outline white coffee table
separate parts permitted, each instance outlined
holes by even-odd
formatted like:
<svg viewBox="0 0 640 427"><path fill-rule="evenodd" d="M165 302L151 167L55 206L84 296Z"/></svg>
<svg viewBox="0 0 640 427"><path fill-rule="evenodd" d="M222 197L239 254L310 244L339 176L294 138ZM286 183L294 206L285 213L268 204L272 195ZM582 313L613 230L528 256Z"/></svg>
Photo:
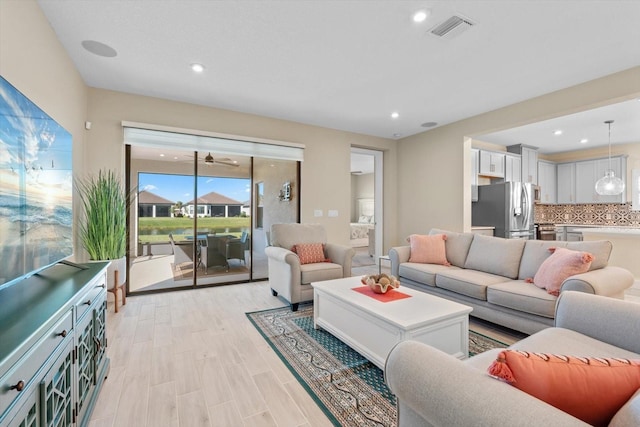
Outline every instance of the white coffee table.
<svg viewBox="0 0 640 427"><path fill-rule="evenodd" d="M397 290L412 297L388 302L382 302L353 290L353 288L362 286L359 276L312 283L314 290L314 326L324 329L344 342L383 370L389 351L399 342L405 340L415 340L428 344L460 359L468 358L468 317L473 308L461 304L405 287L401 287Z"/></svg>

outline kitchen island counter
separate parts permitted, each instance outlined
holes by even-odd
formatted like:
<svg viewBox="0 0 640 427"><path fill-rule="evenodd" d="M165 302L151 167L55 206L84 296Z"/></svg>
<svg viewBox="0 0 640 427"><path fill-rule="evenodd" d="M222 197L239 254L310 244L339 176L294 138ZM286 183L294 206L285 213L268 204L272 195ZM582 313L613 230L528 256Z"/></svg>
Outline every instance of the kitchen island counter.
<svg viewBox="0 0 640 427"><path fill-rule="evenodd" d="M635 279L634 288L640 288L640 265L637 260L640 259L640 228L634 227L595 227L577 229L582 233L584 241L605 240L611 241L612 245L612 250L609 261L609 265L622 267L630 271L633 275Z"/></svg>

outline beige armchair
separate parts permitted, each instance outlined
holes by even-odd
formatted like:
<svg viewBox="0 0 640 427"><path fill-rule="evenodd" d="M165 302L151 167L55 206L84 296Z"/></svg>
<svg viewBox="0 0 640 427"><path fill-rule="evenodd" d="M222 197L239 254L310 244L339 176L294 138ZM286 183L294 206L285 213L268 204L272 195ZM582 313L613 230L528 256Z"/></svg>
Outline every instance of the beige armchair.
<svg viewBox="0 0 640 427"><path fill-rule="evenodd" d="M289 223L287 224L272 224L270 232L270 245L264 250L268 259L269 279L271 289L274 296L280 295L290 303L292 311L297 311L300 302L313 300L313 289L310 283L320 281L336 279L351 276L352 259L355 253L353 248L342 245L327 243L325 228L319 224L305 224ZM291 251L293 245L307 243L324 243L325 257L331 260L331 262L301 264L298 255Z"/></svg>

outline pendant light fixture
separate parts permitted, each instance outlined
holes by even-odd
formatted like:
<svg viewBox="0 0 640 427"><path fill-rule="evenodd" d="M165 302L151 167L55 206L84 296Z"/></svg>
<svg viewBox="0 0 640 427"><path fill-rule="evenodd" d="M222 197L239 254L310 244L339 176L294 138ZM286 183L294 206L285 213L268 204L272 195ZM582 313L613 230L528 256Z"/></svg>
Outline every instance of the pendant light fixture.
<svg viewBox="0 0 640 427"><path fill-rule="evenodd" d="M609 134L609 168L605 172L604 176L595 183L595 190L598 195L619 195L625 190L625 184L620 178L616 177L611 165L611 124L615 121L611 120L608 120L603 123L608 124Z"/></svg>

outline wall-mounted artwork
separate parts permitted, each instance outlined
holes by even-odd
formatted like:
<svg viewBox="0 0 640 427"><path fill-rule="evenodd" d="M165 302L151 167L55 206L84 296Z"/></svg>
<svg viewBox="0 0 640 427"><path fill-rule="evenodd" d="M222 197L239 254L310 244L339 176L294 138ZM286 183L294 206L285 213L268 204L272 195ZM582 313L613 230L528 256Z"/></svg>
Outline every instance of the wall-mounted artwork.
<svg viewBox="0 0 640 427"><path fill-rule="evenodd" d="M72 227L72 139L69 133L2 77L0 77L0 288L7 286L73 254Z"/></svg>

